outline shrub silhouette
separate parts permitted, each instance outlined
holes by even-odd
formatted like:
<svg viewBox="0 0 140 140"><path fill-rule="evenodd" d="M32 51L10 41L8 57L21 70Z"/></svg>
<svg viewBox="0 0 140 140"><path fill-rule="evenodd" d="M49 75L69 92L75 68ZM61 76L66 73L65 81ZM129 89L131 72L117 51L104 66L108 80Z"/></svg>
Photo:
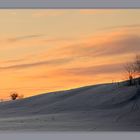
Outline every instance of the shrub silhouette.
<svg viewBox="0 0 140 140"><path fill-rule="evenodd" d="M10 95L10 96L12 100L16 100L19 95L17 95L19 94L15 92Z"/></svg>

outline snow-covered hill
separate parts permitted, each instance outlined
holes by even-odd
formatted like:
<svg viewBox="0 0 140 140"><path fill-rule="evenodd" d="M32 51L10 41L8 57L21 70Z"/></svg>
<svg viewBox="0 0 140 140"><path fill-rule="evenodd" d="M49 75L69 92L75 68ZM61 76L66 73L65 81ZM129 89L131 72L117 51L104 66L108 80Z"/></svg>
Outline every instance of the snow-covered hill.
<svg viewBox="0 0 140 140"><path fill-rule="evenodd" d="M79 131L112 130L124 131L129 130L140 130L140 90L135 86L129 86L131 87L126 86L122 83L118 84L104 84L92 86L88 86L70 90L65 91L61 91L44 94L39 95L24 99L0 103L0 130L16 130L16 131L20 130L24 131L28 130L39 131L43 131L47 130L52 131Z"/></svg>

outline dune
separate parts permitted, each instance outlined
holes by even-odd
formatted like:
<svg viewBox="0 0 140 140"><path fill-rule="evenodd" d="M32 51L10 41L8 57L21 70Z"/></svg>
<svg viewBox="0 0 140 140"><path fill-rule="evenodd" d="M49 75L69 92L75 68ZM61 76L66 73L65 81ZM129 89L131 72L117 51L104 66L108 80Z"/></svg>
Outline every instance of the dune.
<svg viewBox="0 0 140 140"><path fill-rule="evenodd" d="M139 131L140 129L140 87L136 86L125 86L124 81L118 85L117 83L104 84L88 86L75 89L68 90L49 93L39 95L23 99L13 101L1 102L0 105L0 131Z"/></svg>

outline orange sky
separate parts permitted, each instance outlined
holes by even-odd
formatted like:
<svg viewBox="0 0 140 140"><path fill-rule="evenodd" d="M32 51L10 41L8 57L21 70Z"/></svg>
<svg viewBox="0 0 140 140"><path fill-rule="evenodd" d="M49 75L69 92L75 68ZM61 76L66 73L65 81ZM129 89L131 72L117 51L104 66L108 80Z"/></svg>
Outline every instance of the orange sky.
<svg viewBox="0 0 140 140"><path fill-rule="evenodd" d="M124 79L123 72L123 64L127 62L137 54L140 50L140 10L19 10L0 10L0 59L1 63L0 68L0 98L9 98L9 94L14 91L24 95L26 97L38 94L52 91L68 89L77 87L106 82L119 81Z"/></svg>

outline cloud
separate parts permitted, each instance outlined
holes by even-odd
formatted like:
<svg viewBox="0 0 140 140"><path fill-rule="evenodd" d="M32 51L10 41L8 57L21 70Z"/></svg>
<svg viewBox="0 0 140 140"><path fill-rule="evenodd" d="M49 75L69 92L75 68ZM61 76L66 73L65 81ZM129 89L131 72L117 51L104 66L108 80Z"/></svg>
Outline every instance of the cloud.
<svg viewBox="0 0 140 140"><path fill-rule="evenodd" d="M32 59L28 58L28 60L25 60L24 63L19 61L20 64L12 64L14 65L9 64L8 66L0 67L0 70L22 69L36 67L44 66L48 66L49 70L55 68L55 66L61 66L62 70L60 70L64 73L68 73L78 75L82 74L87 75L91 75L105 73L118 72L122 69L121 62L125 61L119 57L123 58L122 55L127 55L134 54L140 52L140 38L139 31L138 29L133 31L131 30L124 30L124 28L122 28L122 29L105 32L92 36L92 37L81 40L81 43L76 43L72 45L68 46L58 46L51 48L50 47L47 51L37 55ZM109 62L107 58L113 59L114 63L113 65L110 59L110 61ZM104 62L107 62L112 64L108 65L104 65ZM63 64L67 64L68 67L71 67L71 69L66 69L66 65ZM79 68L72 68L76 66ZM100 66L98 65L96 64L100 64ZM87 68L84 67L87 66ZM30 60L31 62L28 61Z"/></svg>
<svg viewBox="0 0 140 140"><path fill-rule="evenodd" d="M63 55L67 57L69 56L70 57L103 57L116 56L128 54L134 54L138 52L140 52L140 37L139 30L137 29L134 31L128 30L124 30L124 28L120 29L109 32L105 32L100 35L94 36L89 39L85 40L85 42L83 43L76 44L69 46L61 47L55 50L54 55L58 56L59 55Z"/></svg>
<svg viewBox="0 0 140 140"><path fill-rule="evenodd" d="M2 61L0 61L0 63L4 63L5 64L10 63L14 63L21 62L25 60L24 58L19 58L21 59L10 59Z"/></svg>
<svg viewBox="0 0 140 140"><path fill-rule="evenodd" d="M102 30L105 29L107 30L112 29L123 29L121 28L126 29L131 29L132 27L132 29L136 28L140 28L140 24L130 24L126 25L116 26L105 27L107 28L102 28Z"/></svg>
<svg viewBox="0 0 140 140"><path fill-rule="evenodd" d="M21 64L13 65L2 67L0 67L0 70L4 70L17 69L15 70L19 69L22 69L34 67L42 66L49 65L53 65L53 66L57 65L61 65L69 62L73 60L71 59L65 59L67 58L63 59L64 58L60 59L57 59L45 61L41 61L32 63Z"/></svg>
<svg viewBox="0 0 140 140"><path fill-rule="evenodd" d="M112 75L117 74L123 71L123 68L124 64L122 63L115 63L111 64L103 64L91 66L83 67L77 66L76 68L76 66L72 68L63 68L55 70L49 71L47 73L43 73L35 75L27 75L22 78L33 80L31 79L50 79L48 80L52 79L56 79L57 76L58 81L62 80L62 81L67 79L69 82L70 78L74 83L74 79L78 80L77 77L80 77L78 78L85 80L82 78L89 77L89 78L93 77L93 79L97 79L97 77L95 76ZM115 80L115 77L114 78Z"/></svg>
<svg viewBox="0 0 140 140"><path fill-rule="evenodd" d="M11 42L15 42L29 39L42 37L45 35L37 34L33 34L35 35L29 35L21 36L13 38L10 38L6 40L11 43Z"/></svg>
<svg viewBox="0 0 140 140"><path fill-rule="evenodd" d="M108 74L121 72L123 67L123 63L115 63L113 64L102 64L93 66L85 67L80 67L70 68L58 70L56 73L62 75L67 75L71 76L69 75L78 76L91 76L103 74Z"/></svg>
<svg viewBox="0 0 140 140"><path fill-rule="evenodd" d="M77 41L78 39L79 38L74 38L70 37L72 38L68 37L66 38L52 38L44 39L44 41L49 42L64 42L73 41Z"/></svg>
<svg viewBox="0 0 140 140"><path fill-rule="evenodd" d="M134 53L134 54L140 51L140 36L134 35L127 35L129 36L125 36L121 38L119 38L111 42L103 44L102 47L98 47L96 51L94 51L94 55L92 56L103 56L101 57L112 55L118 55L130 53ZM92 50L90 54L91 56L92 54Z"/></svg>

